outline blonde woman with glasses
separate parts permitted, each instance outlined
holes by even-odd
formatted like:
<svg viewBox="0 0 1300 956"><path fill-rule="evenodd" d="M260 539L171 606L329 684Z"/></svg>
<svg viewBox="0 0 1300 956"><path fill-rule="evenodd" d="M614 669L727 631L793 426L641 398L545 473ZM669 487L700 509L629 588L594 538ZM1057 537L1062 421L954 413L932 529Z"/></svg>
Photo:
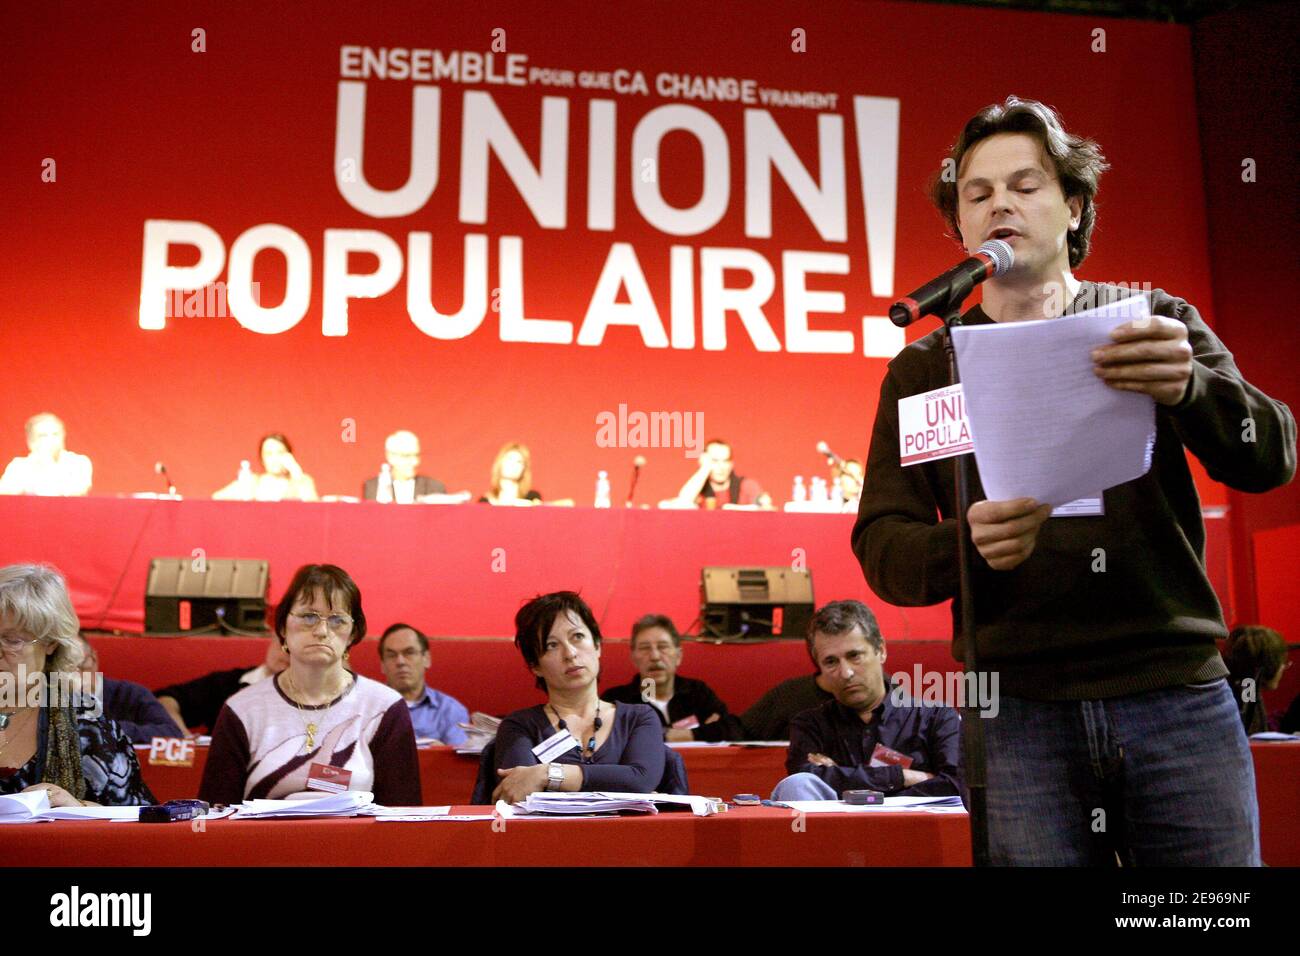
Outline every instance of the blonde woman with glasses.
<svg viewBox="0 0 1300 956"><path fill-rule="evenodd" d="M105 716L98 698L75 691L82 654L78 622L61 575L51 568L34 565L0 567L0 794L46 790L52 807L153 804L154 798L143 781L132 743L116 722Z"/></svg>

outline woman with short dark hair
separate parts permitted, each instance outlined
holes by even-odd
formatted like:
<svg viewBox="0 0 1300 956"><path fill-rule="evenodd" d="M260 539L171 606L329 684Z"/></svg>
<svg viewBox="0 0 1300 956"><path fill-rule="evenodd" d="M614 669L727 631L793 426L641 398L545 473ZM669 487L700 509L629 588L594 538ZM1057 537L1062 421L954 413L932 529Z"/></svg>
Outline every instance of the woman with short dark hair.
<svg viewBox="0 0 1300 956"><path fill-rule="evenodd" d="M514 712L501 723L496 740L496 769L500 779L492 798L516 803L536 791L573 791L654 792L664 775L665 755L660 719L644 704L618 704L601 701L597 692L602 637L593 613L579 595L569 590L536 596L517 612L515 642L539 687L547 693L547 703Z"/></svg>
<svg viewBox="0 0 1300 956"><path fill-rule="evenodd" d="M341 769L346 774L330 776L353 791L373 791L377 804L418 805L422 802L415 739L407 706L400 694L385 685L354 673L349 666L349 649L364 638L367 626L359 589L347 573L337 566L310 564L299 568L275 612L275 634L289 656L289 666L272 678L251 685L228 699L213 728L211 748L199 795L210 802L232 804L255 798L284 798L316 790L312 781L321 775L320 765Z"/></svg>

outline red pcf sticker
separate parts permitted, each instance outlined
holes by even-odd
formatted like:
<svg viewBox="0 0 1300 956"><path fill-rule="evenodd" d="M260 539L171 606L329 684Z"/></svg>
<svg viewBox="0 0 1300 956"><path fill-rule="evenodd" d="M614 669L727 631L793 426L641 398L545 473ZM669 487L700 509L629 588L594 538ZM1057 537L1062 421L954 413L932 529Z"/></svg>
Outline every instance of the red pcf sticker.
<svg viewBox="0 0 1300 956"><path fill-rule="evenodd" d="M348 790L352 771L330 765L318 763L311 763L307 783L308 789L313 789L336 793Z"/></svg>
<svg viewBox="0 0 1300 956"><path fill-rule="evenodd" d="M910 768L913 763L913 758L887 747L882 744L877 744L872 754L871 766L896 765L906 769Z"/></svg>

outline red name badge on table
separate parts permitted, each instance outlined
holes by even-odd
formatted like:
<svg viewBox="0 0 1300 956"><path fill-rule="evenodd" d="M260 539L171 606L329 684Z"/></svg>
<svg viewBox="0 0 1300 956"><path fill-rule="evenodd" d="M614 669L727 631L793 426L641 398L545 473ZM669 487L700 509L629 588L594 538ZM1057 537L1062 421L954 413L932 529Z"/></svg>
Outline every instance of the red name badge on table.
<svg viewBox="0 0 1300 956"><path fill-rule="evenodd" d="M152 737L148 757L148 766L192 767L195 759L195 742L191 739L163 737Z"/></svg>
<svg viewBox="0 0 1300 956"><path fill-rule="evenodd" d="M311 763L307 783L307 788L334 793L342 792L348 789L352 772L348 770L330 765L317 763Z"/></svg>
<svg viewBox="0 0 1300 956"><path fill-rule="evenodd" d="M912 765L913 761L911 757L887 747L882 744L877 744L873 752L870 765L876 767L881 766L896 765L908 770Z"/></svg>

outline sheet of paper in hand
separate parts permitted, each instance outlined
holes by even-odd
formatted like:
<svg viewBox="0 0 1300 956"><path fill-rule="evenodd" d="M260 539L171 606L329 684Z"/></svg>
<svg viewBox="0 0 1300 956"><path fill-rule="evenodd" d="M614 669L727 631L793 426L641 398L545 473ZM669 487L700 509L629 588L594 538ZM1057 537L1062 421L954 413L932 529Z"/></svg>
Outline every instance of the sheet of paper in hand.
<svg viewBox="0 0 1300 956"><path fill-rule="evenodd" d="M1138 295L1075 315L1043 320L955 328L954 342L980 478L988 500L1001 501L1029 497L1056 507L1140 477L1149 471L1156 433L1154 400L1149 396L1108 387L1093 371L1092 349L1110 343L1109 332L1121 324L1150 317L1148 299Z"/></svg>

